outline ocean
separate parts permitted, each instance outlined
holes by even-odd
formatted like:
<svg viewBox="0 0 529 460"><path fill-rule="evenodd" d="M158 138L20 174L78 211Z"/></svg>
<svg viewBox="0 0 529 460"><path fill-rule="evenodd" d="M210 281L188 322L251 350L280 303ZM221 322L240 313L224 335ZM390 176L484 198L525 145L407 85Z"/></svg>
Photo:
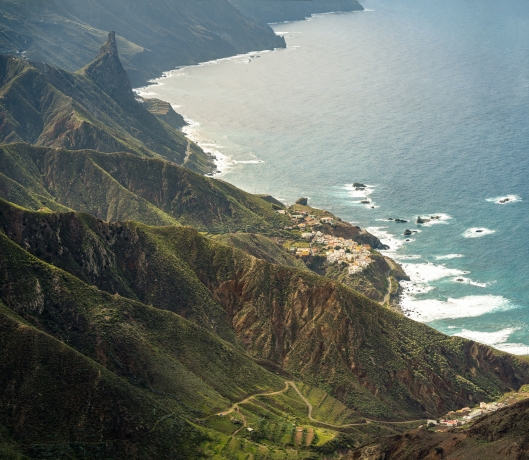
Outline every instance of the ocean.
<svg viewBox="0 0 529 460"><path fill-rule="evenodd" d="M327 209L344 219L368 229L391 247L387 253L401 263L413 281L403 283L402 309L406 315L450 335L459 335L517 354L529 354L529 122L529 3L525 0L444 0L364 0L364 12L317 15L305 21L272 25L276 32L285 36L288 49L254 53L170 71L140 93L167 100L192 123L185 131L205 149L217 153L222 171L218 177L253 193L268 193L288 203L305 195L312 206ZM365 192L356 191L351 184L356 181L370 185ZM426 224L416 224L417 217L437 217ZM409 223L395 223L394 218L406 219ZM405 228L417 232L404 237ZM359 203L368 196L369 205Z"/></svg>

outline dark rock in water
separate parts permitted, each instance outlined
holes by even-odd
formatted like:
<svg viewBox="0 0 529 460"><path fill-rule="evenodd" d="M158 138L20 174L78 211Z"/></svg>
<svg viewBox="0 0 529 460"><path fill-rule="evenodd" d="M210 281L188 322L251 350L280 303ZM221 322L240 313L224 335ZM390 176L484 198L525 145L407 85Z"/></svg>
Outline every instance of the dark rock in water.
<svg viewBox="0 0 529 460"><path fill-rule="evenodd" d="M394 220L395 222L400 223L407 223L408 221L409 220L405 220L403 219L398 218Z"/></svg>
<svg viewBox="0 0 529 460"><path fill-rule="evenodd" d="M464 279L462 278L457 278L456 281L459 282L464 282Z"/></svg>
<svg viewBox="0 0 529 460"><path fill-rule="evenodd" d="M371 209L375 209L375 206L371 206Z"/></svg>
<svg viewBox="0 0 529 460"><path fill-rule="evenodd" d="M388 218L388 221L394 221L394 219L392 218Z"/></svg>
<svg viewBox="0 0 529 460"><path fill-rule="evenodd" d="M381 244L376 248L379 250L389 250L390 248L390 246L382 244Z"/></svg>
<svg viewBox="0 0 529 460"><path fill-rule="evenodd" d="M408 229L407 228L404 232L405 237L406 236L408 236L412 235L412 231Z"/></svg>
<svg viewBox="0 0 529 460"><path fill-rule="evenodd" d="M308 204L308 198L302 197L304 198L298 198L300 199L296 200L296 204L302 205L303 206L307 206Z"/></svg>
<svg viewBox="0 0 529 460"><path fill-rule="evenodd" d="M416 221L417 224L422 224L430 222L431 219L427 218L424 218L424 219L419 216Z"/></svg>
<svg viewBox="0 0 529 460"><path fill-rule="evenodd" d="M411 239L407 239L404 241L409 242L411 241Z"/></svg>
<svg viewBox="0 0 529 460"><path fill-rule="evenodd" d="M506 203L510 201L510 198L507 198L499 200L499 203L502 204Z"/></svg>
<svg viewBox="0 0 529 460"><path fill-rule="evenodd" d="M436 215L434 216L430 216L430 219L435 220L441 219L441 216Z"/></svg>
<svg viewBox="0 0 529 460"><path fill-rule="evenodd" d="M353 185L354 188L357 189L365 189L367 186L365 184L357 182L354 182Z"/></svg>
<svg viewBox="0 0 529 460"><path fill-rule="evenodd" d="M484 231L480 229L479 229L474 232L476 233L481 233Z"/></svg>
<svg viewBox="0 0 529 460"><path fill-rule="evenodd" d="M371 202L368 200L363 200L359 203L365 204L369 204Z"/></svg>

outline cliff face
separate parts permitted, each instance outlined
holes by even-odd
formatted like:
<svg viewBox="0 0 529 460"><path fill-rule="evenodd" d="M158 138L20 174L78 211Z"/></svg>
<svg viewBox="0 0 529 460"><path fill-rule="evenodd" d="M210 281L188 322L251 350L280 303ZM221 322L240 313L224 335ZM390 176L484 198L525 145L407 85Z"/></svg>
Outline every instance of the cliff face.
<svg viewBox="0 0 529 460"><path fill-rule="evenodd" d="M110 32L107 41L102 47L95 60L82 69L82 73L88 76L99 88L113 99L124 105L133 104L135 101L129 76L123 67L119 58L115 32Z"/></svg>
<svg viewBox="0 0 529 460"><path fill-rule="evenodd" d="M144 0L56 0L44 2L28 2L1 0L0 5L0 24L4 32L0 35L0 50L4 52L13 50L26 52L31 60L43 62L72 72L88 63L97 52L99 44L111 29L117 32L117 41L125 66L134 86L140 86L165 71L179 66L193 64L255 50L270 49L286 46L284 40L276 36L270 28L247 17L226 0L160 0L156 2L148 2Z"/></svg>
<svg viewBox="0 0 529 460"><path fill-rule="evenodd" d="M215 168L212 158L187 140L180 131L159 120L140 103L135 100L129 78L118 57L115 36L112 32L96 59L76 74L71 73L42 64L34 64L12 57L0 56L0 142L26 142L42 146L75 150L92 149L104 152L126 151L140 156L163 158L203 173L212 172ZM188 153L191 147L195 155L190 162Z"/></svg>
<svg viewBox="0 0 529 460"><path fill-rule="evenodd" d="M277 22L301 20L311 16L312 14L334 12L346 12L363 10L363 7L355 0L229 0L235 5L245 14L262 22L269 23Z"/></svg>

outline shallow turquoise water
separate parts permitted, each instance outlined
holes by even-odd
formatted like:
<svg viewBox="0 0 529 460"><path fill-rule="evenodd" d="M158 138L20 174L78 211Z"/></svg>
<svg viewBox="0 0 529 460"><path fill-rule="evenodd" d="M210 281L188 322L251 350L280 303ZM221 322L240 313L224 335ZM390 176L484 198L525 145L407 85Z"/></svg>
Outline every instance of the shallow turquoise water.
<svg viewBox="0 0 529 460"><path fill-rule="evenodd" d="M290 203L300 196L309 196L311 205L329 209L343 218L369 228L390 242L392 256L403 262L413 279L402 305L410 317L427 322L445 333L459 334L517 353L529 353L529 241L529 185L527 180L529 161L529 2L522 0L491 1L365 0L366 12L322 15L301 22L273 25L276 32L285 34L289 48L177 70L146 92L174 103L182 114L199 123L189 131L201 144L228 157L223 179L251 192L269 193ZM375 207L360 205L361 198L349 185L356 180L372 185L369 196ZM417 215L443 215L437 224L423 227L414 223ZM408 243L402 235L403 229L420 230ZM509 196L517 200L503 205L494 203L494 199ZM407 225L387 221L388 217L410 219ZM467 230L485 229L477 234Z"/></svg>

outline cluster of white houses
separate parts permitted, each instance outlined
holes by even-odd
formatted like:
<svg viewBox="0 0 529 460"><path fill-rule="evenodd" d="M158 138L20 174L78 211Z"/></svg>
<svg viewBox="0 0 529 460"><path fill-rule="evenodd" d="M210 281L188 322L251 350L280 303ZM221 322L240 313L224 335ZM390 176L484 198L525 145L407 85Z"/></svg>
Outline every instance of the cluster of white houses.
<svg viewBox="0 0 529 460"><path fill-rule="evenodd" d="M439 425L453 427L464 425L473 420L483 415L497 411L497 410L507 406L507 404L498 402L489 403L481 402L479 408L471 409L467 407L454 412L454 411L448 413L447 416L451 418L440 419L440 421L432 420L428 420L428 425Z"/></svg>
<svg viewBox="0 0 529 460"><path fill-rule="evenodd" d="M323 245L321 252L325 253L328 263L344 263L348 264L349 275L353 275L360 272L366 268L372 263L371 254L371 248L369 244L361 245L352 240L325 234L319 231L315 232L310 232L302 233L301 237L315 244ZM312 248L299 248L297 252L299 256L311 255L321 250Z"/></svg>

